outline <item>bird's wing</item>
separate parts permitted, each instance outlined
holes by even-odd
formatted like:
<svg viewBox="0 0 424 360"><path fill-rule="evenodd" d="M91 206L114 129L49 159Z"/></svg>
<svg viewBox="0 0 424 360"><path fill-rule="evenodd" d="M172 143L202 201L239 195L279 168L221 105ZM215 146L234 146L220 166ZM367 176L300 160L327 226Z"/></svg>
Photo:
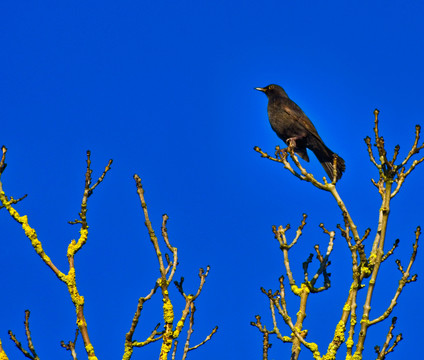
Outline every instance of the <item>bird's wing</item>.
<svg viewBox="0 0 424 360"><path fill-rule="evenodd" d="M301 123L302 127L306 129L310 134L318 138L318 139L322 141L316 129L310 120L298 105L290 99L286 99L286 103L283 106L283 110L292 117L296 119L297 121Z"/></svg>

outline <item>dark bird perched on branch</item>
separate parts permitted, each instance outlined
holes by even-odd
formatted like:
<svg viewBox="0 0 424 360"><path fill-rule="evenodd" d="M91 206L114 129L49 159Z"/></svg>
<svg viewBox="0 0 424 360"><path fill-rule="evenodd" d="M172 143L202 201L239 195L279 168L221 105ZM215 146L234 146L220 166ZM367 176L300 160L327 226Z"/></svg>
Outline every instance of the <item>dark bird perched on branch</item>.
<svg viewBox="0 0 424 360"><path fill-rule="evenodd" d="M290 99L282 87L272 84L262 88L259 87L254 89L264 92L268 98L268 115L271 126L278 136L304 160L309 162L309 158L307 152L307 148L311 150L319 160L330 179L333 180L333 173L334 155L337 156L337 167L336 180L339 180L345 170L345 161L333 152L326 146L312 123L297 104Z"/></svg>

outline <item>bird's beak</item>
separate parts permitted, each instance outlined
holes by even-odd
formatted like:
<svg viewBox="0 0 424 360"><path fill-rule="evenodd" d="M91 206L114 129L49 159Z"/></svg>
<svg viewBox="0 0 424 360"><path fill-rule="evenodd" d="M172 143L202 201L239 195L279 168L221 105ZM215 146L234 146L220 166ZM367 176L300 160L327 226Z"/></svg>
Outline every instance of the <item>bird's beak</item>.
<svg viewBox="0 0 424 360"><path fill-rule="evenodd" d="M265 88L257 87L253 89L263 92L266 92L266 89Z"/></svg>

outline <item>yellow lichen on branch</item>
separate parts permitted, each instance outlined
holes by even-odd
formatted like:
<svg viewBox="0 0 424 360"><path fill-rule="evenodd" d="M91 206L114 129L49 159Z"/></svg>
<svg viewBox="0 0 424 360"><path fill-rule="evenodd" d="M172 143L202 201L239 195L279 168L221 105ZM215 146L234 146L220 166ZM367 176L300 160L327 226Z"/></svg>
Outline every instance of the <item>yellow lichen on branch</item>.
<svg viewBox="0 0 424 360"><path fill-rule="evenodd" d="M81 228L80 231L80 237L78 241L72 240L70 244L68 246L67 255L68 257L73 256L77 253L86 242L88 237L88 225L87 228Z"/></svg>
<svg viewBox="0 0 424 360"><path fill-rule="evenodd" d="M90 344L88 345L86 345L85 348L89 360L97 360L97 358L94 353L94 349L92 345Z"/></svg>
<svg viewBox="0 0 424 360"><path fill-rule="evenodd" d="M374 242L368 245L370 251L365 252L366 241L372 229L367 228L361 236L346 206L336 188L336 182L328 183L324 177L322 184L303 168L291 145L286 150L276 146L275 156L270 156L258 147L253 148L263 157L281 164L299 179L310 183L317 188L329 192L342 212L344 227L337 225L346 241L352 257L352 281L340 320L335 327L334 336L322 360L334 360L347 335L346 360L362 360L365 340L369 328L387 318L392 312L405 285L417 280L417 275L410 272L416 256L420 231L418 227L411 257L407 267L402 266L401 260L395 260L401 275L398 287L386 310L374 319L370 319L370 316L377 276L384 261L391 256L398 245L399 239L395 241L391 248L387 249L386 241L391 199L398 193L406 178L420 163L424 162L424 156L415 160L411 158L424 149L424 142L420 143L420 126L416 126L414 143L403 161L397 161L400 145L395 146L392 159L388 158L384 139L379 132L379 110L374 110L374 128L375 140L374 144L369 136L365 140L370 160L378 170L378 180L371 179L381 197L382 202L380 207ZM317 244L315 248L320 264L320 268L312 279L308 275L308 267L312 260L312 253L303 264L304 278L301 287L297 287L289 262L289 251L296 243L299 236L289 245L285 234L290 228L289 224L285 228L273 226L273 231L283 253L283 258L289 285L293 294L300 297L300 306L297 315L297 322L293 324L287 309L283 281L285 277L280 277L280 290L276 292L261 290L269 297L274 328L269 331L259 321L250 323L263 333L263 360L268 358L269 341L268 334L275 334L282 342L292 342L292 360L298 360L301 344L311 350L301 329L306 312L307 291L315 293L330 288L330 279L326 269L329 264L328 256L332 249L335 232L323 231L330 236L328 255L322 257ZM391 344L395 319L382 348L376 347L377 360L383 360L389 352L392 352L402 338L400 333ZM277 326L274 306L292 331L291 337L282 336ZM358 290L366 288L362 314L358 316ZM324 278L324 286L316 289L315 282L322 273ZM305 222L304 220L298 230L300 235ZM314 359L320 359L318 353L313 352ZM289 159L293 162L298 171L290 164ZM377 148L376 154L373 145Z"/></svg>
<svg viewBox="0 0 424 360"><path fill-rule="evenodd" d="M339 323L337 324L333 339L329 346L328 345L327 353L322 358L322 360L335 360L337 351L342 343L345 341L345 337L344 333L346 329L346 325L343 321L339 321Z"/></svg>
<svg viewBox="0 0 424 360"><path fill-rule="evenodd" d="M71 295L71 299L74 304L76 308L77 313L78 313L79 307L84 305L84 297L80 295L79 294L76 284L75 272L75 268L71 268L69 271L68 275L66 277L66 281L65 281L68 288L69 294Z"/></svg>
<svg viewBox="0 0 424 360"><path fill-rule="evenodd" d="M87 151L87 168L85 176L85 184L79 219L70 222L70 224L81 224L80 236L77 242L73 239L68 246L67 252L67 256L69 264L69 271L67 275L60 271L53 263L51 259L47 256L37 235L37 232L29 225L27 215L22 216L11 206L25 197L15 200L11 197L9 201L3 190L2 184L0 181L0 199L2 206L6 208L13 219L21 224L26 236L31 242L32 247L41 258L51 269L60 280L66 284L73 303L75 307L78 329L82 336L87 354L90 360L96 360L93 346L90 341L87 329L87 324L85 319L83 310L84 306L84 297L79 294L76 283L74 256L82 247L86 243L88 235L88 226L86 217L87 209L87 200L92 194L94 190L103 180L106 174L111 169L112 160L110 160L102 174L92 186L90 151ZM7 149L2 147L3 154L0 163L0 176L5 168L5 158Z"/></svg>
<svg viewBox="0 0 424 360"><path fill-rule="evenodd" d="M0 338L0 360L8 360L8 358L2 346L2 343Z"/></svg>
<svg viewBox="0 0 424 360"><path fill-rule="evenodd" d="M163 299L163 314L164 320L166 324L173 324L174 318L174 316L173 307L171 302L168 297L167 299Z"/></svg>
<svg viewBox="0 0 424 360"><path fill-rule="evenodd" d="M26 236L30 241L32 246L36 252L41 258L47 266L49 266L60 280L64 282L65 275L53 264L51 260L46 254L43 248L41 243L38 238L36 231L29 225L27 215L20 216L18 212L12 207L11 202L7 200L4 192L0 192L0 200L2 204L7 210L14 220L21 224Z"/></svg>
<svg viewBox="0 0 424 360"><path fill-rule="evenodd" d="M189 327L181 360L185 360L188 352L196 349L204 344L211 339L213 334L217 332L217 327L200 343L194 346L190 347L190 338L193 331L194 317L195 307L194 302L201 292L210 268L209 265L206 270L199 269L200 284L195 295L187 294L183 291L183 278L179 281L173 281L178 290L185 300L185 306L178 321L174 328L175 316L174 307L172 303L169 291L169 287L175 274L178 263L178 255L177 248L171 245L166 227L168 215L164 214L162 217L162 226L161 231L164 243L171 254L171 256L161 250L158 237L156 235L150 220L147 206L144 195L144 190L139 176L135 174L134 179L136 183L137 190L150 240L153 246L158 263L160 275L154 288L147 297L140 298L138 306L132 322L130 331L126 334L124 355L122 360L130 360L135 346L141 347L161 339L162 343L159 358L161 360L166 360L172 348L172 359L175 359L179 337L186 321L189 323ZM155 328L149 338L143 342L134 341L133 336L144 302L150 299L155 292L158 287L162 294L163 308L164 330L159 333L156 331L159 325Z"/></svg>

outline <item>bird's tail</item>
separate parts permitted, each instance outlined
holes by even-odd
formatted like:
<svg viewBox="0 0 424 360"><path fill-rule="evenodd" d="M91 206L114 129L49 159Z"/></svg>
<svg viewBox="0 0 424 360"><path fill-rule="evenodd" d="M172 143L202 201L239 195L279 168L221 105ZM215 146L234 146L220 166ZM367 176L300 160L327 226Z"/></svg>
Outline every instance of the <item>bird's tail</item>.
<svg viewBox="0 0 424 360"><path fill-rule="evenodd" d="M311 149L314 153L317 158L320 162L328 176L330 181L332 181L334 176L334 160L335 156L337 157L336 172L336 181L340 179L342 175L346 168L344 159L339 156L330 150L325 144L321 142L317 142Z"/></svg>

